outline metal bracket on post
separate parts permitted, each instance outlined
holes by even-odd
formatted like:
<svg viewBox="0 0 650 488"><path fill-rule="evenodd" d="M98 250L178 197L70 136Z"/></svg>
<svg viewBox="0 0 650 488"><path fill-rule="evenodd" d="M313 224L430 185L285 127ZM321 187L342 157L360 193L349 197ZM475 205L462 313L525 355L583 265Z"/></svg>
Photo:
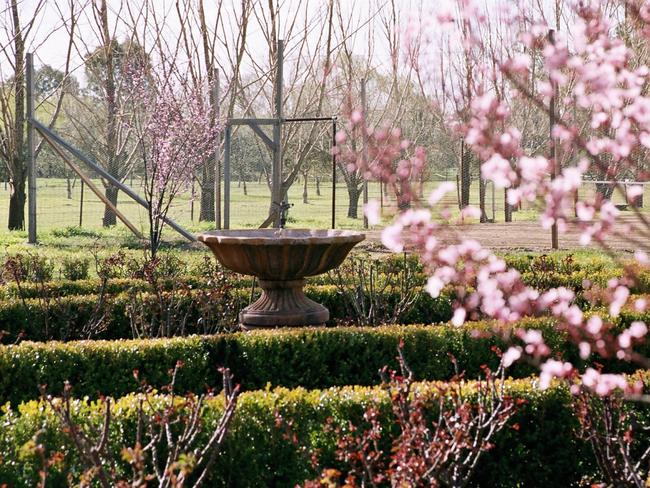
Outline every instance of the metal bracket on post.
<svg viewBox="0 0 650 488"><path fill-rule="evenodd" d="M37 221L36 192L37 194L36 179L35 148L34 133L34 128L31 122L34 117L34 76L33 53L26 53L26 86L27 118L27 139L28 161L28 243L33 244L37 243Z"/></svg>

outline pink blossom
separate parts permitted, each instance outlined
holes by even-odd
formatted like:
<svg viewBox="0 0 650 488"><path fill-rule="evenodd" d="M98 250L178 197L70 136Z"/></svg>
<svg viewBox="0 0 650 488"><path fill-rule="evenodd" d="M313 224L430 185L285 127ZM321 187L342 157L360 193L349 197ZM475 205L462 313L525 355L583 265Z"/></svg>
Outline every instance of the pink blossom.
<svg viewBox="0 0 650 488"><path fill-rule="evenodd" d="M352 123L357 124L363 121L363 116L362 112L358 110L353 110L350 116L350 119Z"/></svg>
<svg viewBox="0 0 650 488"><path fill-rule="evenodd" d="M403 226L397 223L386 227L382 232L381 237L383 245L388 249L394 252L403 252L403 243L402 236Z"/></svg>
<svg viewBox="0 0 650 488"><path fill-rule="evenodd" d="M631 389L627 381L623 375L603 374L592 368L587 368L581 378L582 383L585 387L593 391L600 396L607 396L616 390L627 392L631 390Z"/></svg>
<svg viewBox="0 0 650 488"><path fill-rule="evenodd" d="M516 361L521 358L522 352L520 347L510 347L503 355L502 360L504 367L508 367L512 365Z"/></svg>
<svg viewBox="0 0 650 488"><path fill-rule="evenodd" d="M464 322L466 317L466 311L464 308L460 307L455 310L451 321L453 325L458 327L462 325L463 325Z"/></svg>
<svg viewBox="0 0 650 488"><path fill-rule="evenodd" d="M594 207L585 203L586 202L579 201L576 205L576 212L579 219L583 221L591 221L595 215L595 211Z"/></svg>
<svg viewBox="0 0 650 488"><path fill-rule="evenodd" d="M460 213L461 220L464 219L479 219L481 214L479 209L473 206L467 206L461 210L461 215Z"/></svg>
<svg viewBox="0 0 650 488"><path fill-rule="evenodd" d="M481 173L484 178L493 181L498 188L506 188L510 187L515 177L515 174L511 167L510 162L506 160L499 154L494 153L487 161L485 161L481 167Z"/></svg>
<svg viewBox="0 0 650 488"><path fill-rule="evenodd" d="M650 260L647 253L641 250L636 250L634 254L634 257L636 261L640 264L646 267L649 263L650 265Z"/></svg>
<svg viewBox="0 0 650 488"><path fill-rule="evenodd" d="M590 334L595 335L599 334L602 328L603 323L601 317L596 314L588 319L586 326L586 329Z"/></svg>
<svg viewBox="0 0 650 488"><path fill-rule="evenodd" d="M644 312L647 308L647 300L643 298L637 298L634 303L634 307L635 311L640 312Z"/></svg>
<svg viewBox="0 0 650 488"><path fill-rule="evenodd" d="M617 317L620 313L622 307L626 302L629 296L630 292L628 288L623 286L619 286L614 290L613 299L610 304L609 312L612 317Z"/></svg>
<svg viewBox="0 0 650 488"><path fill-rule="evenodd" d="M435 276L430 276L427 281L425 289L433 298L437 298L442 290L444 286L443 281L439 277Z"/></svg>
<svg viewBox="0 0 650 488"><path fill-rule="evenodd" d="M380 204L375 200L370 200L364 206L364 214L366 215L367 219L369 225L376 225L380 224L381 220L380 209Z"/></svg>
<svg viewBox="0 0 650 488"><path fill-rule="evenodd" d="M566 378L572 375L574 371L573 366L568 362L564 362L553 359L549 359L540 366L540 388L544 390L550 386L551 381L555 378Z"/></svg>
<svg viewBox="0 0 650 488"><path fill-rule="evenodd" d="M429 204L432 206L436 205L446 194L455 190L455 185L451 182L444 182L439 185L431 193L428 200Z"/></svg>

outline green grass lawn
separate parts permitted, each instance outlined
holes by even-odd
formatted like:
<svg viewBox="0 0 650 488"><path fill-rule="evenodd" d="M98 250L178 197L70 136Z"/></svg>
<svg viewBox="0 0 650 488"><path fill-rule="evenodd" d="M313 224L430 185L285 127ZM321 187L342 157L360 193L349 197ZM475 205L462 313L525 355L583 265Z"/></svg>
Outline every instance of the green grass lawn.
<svg viewBox="0 0 650 488"><path fill-rule="evenodd" d="M52 229L79 226L81 206L80 184L77 180L71 192L71 198L67 198L66 180L53 178L39 178L38 182L37 205L39 231L48 231ZM303 203L302 195L303 187L301 183L294 184L289 191L289 201L294 204L289 213L289 225L297 227L330 228L332 220L332 186L330 182L321 182L321 195L317 196L315 183L311 180L308 189L308 203ZM270 192L265 183L247 182L247 195L237 181L231 185L230 224L232 228L244 228L257 227L266 217L270 201ZM202 230L215 227L213 223L198 223L199 205L198 198L192 203L191 192L187 191L176 198L169 214L175 221L191 230ZM348 218L348 194L344 184L338 182L336 202L336 228L359 229L363 227L361 200L358 219ZM85 229L100 229L104 204L86 187L84 193L83 212L81 218L81 227ZM120 192L118 207L135 225L143 230L147 229L147 216L144 208ZM0 184L0 236L3 231L2 223L7 221L9 193L8 189ZM497 220L503 220L503 195L501 191L496 191L494 206ZM395 212L393 200L385 197L384 225L390 221ZM379 183L370 182L369 187L369 199L380 199ZM473 184L470 198L472 205L478 205L478 184ZM514 215L517 220L533 218L536 212L519 212ZM427 182L424 189L425 196L441 182ZM453 208L457 206L455 194L449 194L445 202ZM492 210L492 193L488 191L487 208L490 217ZM96 183L101 189L101 184L97 179ZM136 181L133 188L138 186Z"/></svg>
<svg viewBox="0 0 650 488"><path fill-rule="evenodd" d="M100 243L107 247L123 247L140 248L138 241L119 220L117 227L110 229L102 229L103 203L86 187L84 193L83 212L80 227L81 196L79 179L71 190L71 198L67 198L67 185L65 179L39 178L37 200L38 219L37 224L39 241L46 245L63 248L86 247ZM288 226L296 228L330 228L332 220L332 187L330 182L321 182L321 195L317 196L315 182L311 179L308 188L308 203L304 203L302 197L303 187L301 182L294 184L289 192L289 201L295 205L289 211ZM255 228L266 218L271 193L265 183L251 182L246 183L247 195L243 190L243 186L234 181L231 187L230 228ZM191 192L187 191L177 197L168 215L191 232L215 229L214 222L198 222L199 202L197 198L192 201ZM0 183L0 243L6 248L22 245L26 239L26 232L10 232L6 230L8 211L9 189ZM360 202L358 219L347 218L348 196L344 183L337 183L336 228L349 229L363 229L362 202ZM146 210L124 194L120 192L118 207L146 236L148 225ZM489 218L495 217L497 221L504 221L504 204L503 190L493 191L489 184L486 196L486 210ZM532 220L538 218L538 209L530 206L513 213L513 221ZM393 199L384 197L383 222L377 228L383 227L391 221L396 212ZM447 195L443 202L453 210L454 217L458 215L456 191ZM164 240L178 244L184 240L169 227L164 234ZM369 187L369 198L380 200L379 184L370 182ZM470 203L478 207L478 181L471 186ZM427 182L423 191L424 197L441 182ZM617 195L613 198L616 203L623 203L621 197ZM593 193L593 186L585 188L583 192ZM645 194L646 201L650 201L650 194ZM100 181L96 180L97 187L101 188ZM137 179L132 185L138 186Z"/></svg>

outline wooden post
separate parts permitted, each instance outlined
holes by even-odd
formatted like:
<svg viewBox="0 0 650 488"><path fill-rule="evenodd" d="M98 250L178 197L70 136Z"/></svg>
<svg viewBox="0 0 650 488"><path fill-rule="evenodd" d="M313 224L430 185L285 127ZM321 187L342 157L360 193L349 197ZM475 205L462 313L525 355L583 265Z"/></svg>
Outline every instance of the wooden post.
<svg viewBox="0 0 650 488"><path fill-rule="evenodd" d="M368 229L368 219L365 210L365 208L368 202L368 184L367 179L364 178L363 189L363 225L364 229ZM366 85L366 79L361 79L361 106L364 119L364 123L368 123L366 119L367 115ZM363 157L364 171L368 164L368 143L366 134L364 130L363 142L362 157Z"/></svg>
<svg viewBox="0 0 650 488"><path fill-rule="evenodd" d="M194 220L194 213L195 193L195 183L196 179L193 175L192 182L191 192L190 209L190 218L193 223Z"/></svg>
<svg viewBox="0 0 650 488"><path fill-rule="evenodd" d="M272 175L272 202L274 213L274 221L273 226L279 229L281 216L280 207L282 200L282 156L281 137L282 119L283 115L282 111L283 93L282 95L283 81L284 41L278 39L277 50L276 68L275 85L275 121L273 127L273 139L274 145Z"/></svg>
<svg viewBox="0 0 650 488"><path fill-rule="evenodd" d="M493 182L492 183L491 187L492 193L492 221L495 222L496 222L496 214L495 191L495 186Z"/></svg>
<svg viewBox="0 0 650 488"><path fill-rule="evenodd" d="M223 214L223 229L230 229L230 184L231 172L230 163L231 141L231 126L228 124L225 131L224 152L224 191Z"/></svg>
<svg viewBox="0 0 650 488"><path fill-rule="evenodd" d="M26 79L27 127L28 174L28 243L35 244L37 241L37 218L36 195L37 192L36 183L35 145L34 136L34 128L31 121L34 119L34 77L33 53L26 53Z"/></svg>
<svg viewBox="0 0 650 488"><path fill-rule="evenodd" d="M331 228L335 230L336 216L336 180L337 176L336 165L337 164L335 150L332 153L332 191L331 214ZM336 118L332 118L332 147L336 148L337 143L336 142L337 122Z"/></svg>
<svg viewBox="0 0 650 488"><path fill-rule="evenodd" d="M487 215L485 206L486 194L486 181L483 177L479 175L479 196L480 218L480 222L483 223L487 222Z"/></svg>
<svg viewBox="0 0 650 488"><path fill-rule="evenodd" d="M552 94L549 103L549 156L552 166L552 179L555 179L559 174L559 163L557 160L557 150L555 141L553 135L553 129L556 119L556 110L557 84L551 79L549 79L552 89ZM552 249L558 249L559 247L558 228L557 223L553 223L551 230L551 239ZM548 34L548 39L550 44L553 45L555 41L554 36L555 32L552 28Z"/></svg>
<svg viewBox="0 0 650 488"><path fill-rule="evenodd" d="M221 145L221 132L216 135L215 147L214 189L214 202L215 228L219 230L222 228L221 221L221 160L222 156ZM220 118L220 72L217 68L215 75L215 85L213 88L215 123L218 123Z"/></svg>
<svg viewBox="0 0 650 488"><path fill-rule="evenodd" d="M82 179L79 181L81 182L80 193L80 199L79 220L79 227L82 227L83 217L84 194L84 180Z"/></svg>

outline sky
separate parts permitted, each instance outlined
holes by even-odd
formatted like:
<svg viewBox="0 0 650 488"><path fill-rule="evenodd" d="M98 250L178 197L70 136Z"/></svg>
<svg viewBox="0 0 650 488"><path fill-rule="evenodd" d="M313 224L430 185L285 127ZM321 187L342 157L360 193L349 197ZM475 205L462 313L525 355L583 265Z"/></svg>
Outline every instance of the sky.
<svg viewBox="0 0 650 488"><path fill-rule="evenodd" d="M45 0L45 4L30 35L30 50L34 52L36 67L46 64L59 69L64 68L68 37L69 23L63 20L69 13L67 0ZM352 18L360 26L353 47L354 54L365 55L369 52L368 34L369 29L376 31L381 28L376 21L373 25L365 23L370 15L391 7L388 0L340 0L346 17ZM93 25L91 8L81 9L91 0L72 0L76 8L84 12L79 18L77 26L76 45L72 62L72 70L83 84L83 68L80 53L87 52L100 43ZM286 31L295 11L299 10L298 21L304 21L304 14L316 20L326 6L324 0L281 0L279 23L281 32ZM167 39L173 39L178 32L180 24L174 9L175 0L155 0L153 4L159 18L166 18L164 29ZM268 47L259 24L254 20L250 24L248 36L253 58L260 59L268 58ZM116 27L117 38L125 38L125 29L118 19L126 14L125 3L119 0L109 0L109 22ZM8 8L9 0L0 0L0 47L6 47L9 40L8 32L11 20ZM375 32L372 51L376 64L389 64L385 38ZM18 0L23 24L32 17L39 0ZM408 23L415 0L396 0L397 6L402 12L403 24ZM241 0L223 0L230 20L238 13ZM214 0L205 0L207 24L215 23L216 9ZM10 66L6 56L11 53L2 48L0 71L5 75ZM287 48L287 58L291 57L296 43L289 41ZM137 9L141 3L137 0L127 0L132 9Z"/></svg>

